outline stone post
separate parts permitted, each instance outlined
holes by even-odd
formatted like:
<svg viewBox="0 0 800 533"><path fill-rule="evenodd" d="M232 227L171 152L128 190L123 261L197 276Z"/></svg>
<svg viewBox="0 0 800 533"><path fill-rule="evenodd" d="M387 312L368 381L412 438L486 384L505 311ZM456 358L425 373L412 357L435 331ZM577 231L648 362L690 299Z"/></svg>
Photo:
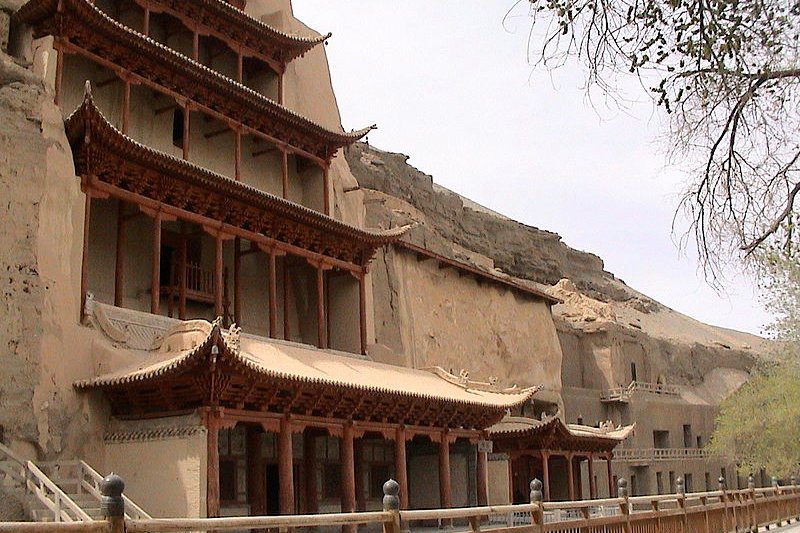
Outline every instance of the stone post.
<svg viewBox="0 0 800 533"><path fill-rule="evenodd" d="M724 505L723 525L725 531L730 531L728 513L729 515L728 506L728 497L726 489L726 479L721 475L718 479L718 489L721 493L721 500Z"/></svg>
<svg viewBox="0 0 800 533"><path fill-rule="evenodd" d="M383 491L384 495L382 501L384 512L391 513L391 518L383 522L383 533L400 533L400 514L399 516L400 502L399 494L400 486L394 479L390 479L383 484Z"/></svg>
<svg viewBox="0 0 800 533"><path fill-rule="evenodd" d="M118 475L111 473L103 479L100 485L100 490L102 495L101 502L101 509L103 516L109 523L110 533L124 533L125 529L125 506L122 494L125 486L124 482Z"/></svg>
<svg viewBox="0 0 800 533"><path fill-rule="evenodd" d="M631 532L630 514L630 508L628 490L628 481L624 478L619 478L617 484L617 496L623 500L620 504L620 511L625 517L625 523L623 524L624 532L629 533Z"/></svg>
<svg viewBox="0 0 800 533"><path fill-rule="evenodd" d="M536 509L532 511L532 519L534 524L538 526L539 531L544 531L544 520L542 503L544 499L543 484L539 479L535 479L530 482L530 503L537 505Z"/></svg>
<svg viewBox="0 0 800 533"><path fill-rule="evenodd" d="M757 533L758 528L757 523L756 513L755 490L755 479L752 473L748 477L748 485L749 497L751 501L751 505L747 506L749 507L749 530L753 533Z"/></svg>

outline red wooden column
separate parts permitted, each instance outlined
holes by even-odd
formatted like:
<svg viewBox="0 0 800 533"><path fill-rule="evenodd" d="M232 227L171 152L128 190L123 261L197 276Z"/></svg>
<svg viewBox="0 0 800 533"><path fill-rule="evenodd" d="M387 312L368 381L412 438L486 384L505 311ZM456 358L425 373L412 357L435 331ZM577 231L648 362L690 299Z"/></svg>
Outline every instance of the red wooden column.
<svg viewBox="0 0 800 533"><path fill-rule="evenodd" d="M589 494L591 500L597 498L596 487L593 468L593 464L594 458L592 452L588 456L588 464L589 486Z"/></svg>
<svg viewBox="0 0 800 533"><path fill-rule="evenodd" d="M488 452L477 451L476 473L477 483L477 506L484 506L488 505Z"/></svg>
<svg viewBox="0 0 800 533"><path fill-rule="evenodd" d="M185 230L185 226L183 222L181 222L181 234L179 246L179 260L178 264L179 288L179 317L182 321L186 319L186 302L187 280L187 265L188 261L187 254L187 238Z"/></svg>
<svg viewBox="0 0 800 533"><path fill-rule="evenodd" d="M219 516L220 507L219 492L219 453L218 434L220 427L219 415L217 411L213 409L207 409L203 418L207 433L207 517L215 517Z"/></svg>
<svg viewBox="0 0 800 533"><path fill-rule="evenodd" d="M237 70L236 79L239 83L243 83L243 54L240 48L237 52Z"/></svg>
<svg viewBox="0 0 800 533"><path fill-rule="evenodd" d="M214 293L215 297L214 302L214 309L215 317L220 317L224 314L223 299L223 239L221 233L217 233L215 237L215 258L214 281Z"/></svg>
<svg viewBox="0 0 800 533"><path fill-rule="evenodd" d="M115 262L114 304L115 306L119 307L123 306L124 286L124 230L125 216L124 212L125 208L124 204L122 200L117 200L117 218L116 239Z"/></svg>
<svg viewBox="0 0 800 533"><path fill-rule="evenodd" d="M282 161L282 195L284 199L288 199L289 195L288 163L288 153L285 148L281 147Z"/></svg>
<svg viewBox="0 0 800 533"><path fill-rule="evenodd" d="M143 13L143 35L149 36L150 20L150 9L147 7L145 7Z"/></svg>
<svg viewBox="0 0 800 533"><path fill-rule="evenodd" d="M256 516L266 515L265 470L261 454L263 429L259 426L248 426L246 431L247 469L247 481L248 503L250 506L250 514Z"/></svg>
<svg viewBox="0 0 800 533"><path fill-rule="evenodd" d="M241 163L242 141L242 137L240 129L234 129L235 152L235 156L234 165L235 169L234 176L236 181L241 181Z"/></svg>
<svg viewBox="0 0 800 533"><path fill-rule="evenodd" d="M541 453L542 457L543 487L544 497L544 501L550 501L550 488L549 465L549 452L543 450Z"/></svg>
<svg viewBox="0 0 800 533"><path fill-rule="evenodd" d="M354 450L354 432L352 423L345 423L343 429L341 440L340 451L341 479L341 511L345 513L354 512L356 507L355 473ZM346 525L342 527L343 533L351 533L356 530L356 526L352 525L348 526Z"/></svg>
<svg viewBox="0 0 800 533"><path fill-rule="evenodd" d="M449 449L448 437L447 432L443 432L440 436L439 449L439 468L440 508L449 508L452 506L451 491L450 468Z"/></svg>
<svg viewBox="0 0 800 533"><path fill-rule="evenodd" d="M610 454L606 456L607 474L608 479L607 480L609 492L609 497L613 498L615 493L614 489L614 485L612 467L612 457Z"/></svg>
<svg viewBox="0 0 800 533"><path fill-rule="evenodd" d="M316 449L316 436L313 431L307 429L304 433L304 443L303 447L304 455L305 477L305 489L306 513L313 514L318 512L317 490L317 472Z"/></svg>
<svg viewBox="0 0 800 533"><path fill-rule="evenodd" d="M323 167L323 200L324 214L330 216L332 211L331 204L330 185L329 168L329 164L325 164Z"/></svg>
<svg viewBox="0 0 800 533"><path fill-rule="evenodd" d="M284 340L291 340L290 317L290 298L291 294L290 287L289 256L288 255L284 257L283 266L283 319L283 332Z"/></svg>
<svg viewBox="0 0 800 533"><path fill-rule="evenodd" d="M153 218L152 260L151 267L151 314L159 314L160 294L160 264L161 244L162 222L162 211L157 211Z"/></svg>
<svg viewBox="0 0 800 533"><path fill-rule="evenodd" d="M242 322L241 311L241 257L242 253L241 248L241 237L235 237L234 242L234 322L241 327Z"/></svg>
<svg viewBox="0 0 800 533"><path fill-rule="evenodd" d="M355 480L356 502L356 511L366 511L365 499L363 461L363 438L357 438L354 443L354 464Z"/></svg>
<svg viewBox="0 0 800 533"><path fill-rule="evenodd" d="M509 503L514 504L514 488L513 467L513 463L514 459L509 453L507 464L508 486L508 493Z"/></svg>
<svg viewBox="0 0 800 533"><path fill-rule="evenodd" d="M328 348L327 324L325 304L325 275L324 277L325 267L322 263L316 264L316 279L317 301L317 316L318 348Z"/></svg>
<svg viewBox="0 0 800 533"><path fill-rule="evenodd" d="M405 427L401 425L396 428L395 433L395 474L399 487L399 491L400 509L408 509L409 502L407 470L406 449L406 432Z"/></svg>
<svg viewBox="0 0 800 533"><path fill-rule="evenodd" d="M367 337L367 325L366 316L367 312L366 305L366 279L367 269L365 266L358 277L359 287L359 322L360 334L361 352L363 355L367 355L368 340Z"/></svg>
<svg viewBox="0 0 800 533"><path fill-rule="evenodd" d="M86 296L88 290L89 258L89 239L91 216L91 204L92 200L91 191L87 189L85 192L85 204L84 217L83 240L82 260L81 271L81 307L78 315L83 318L85 310Z"/></svg>
<svg viewBox="0 0 800 533"><path fill-rule="evenodd" d="M568 481L568 497L570 501L575 501L575 486L574 463L574 457L572 453L565 454L567 462L568 468L567 467Z"/></svg>
<svg viewBox="0 0 800 533"><path fill-rule="evenodd" d="M291 422L285 417L280 418L280 427L278 435L278 455L279 491L279 508L280 514L287 515L294 514L295 510L294 491L293 465L292 431Z"/></svg>
<svg viewBox="0 0 800 533"><path fill-rule="evenodd" d="M123 80L123 96L122 119L122 133L126 135L128 134L129 127L130 105L131 85L130 81L126 79L127 80Z"/></svg>
<svg viewBox="0 0 800 533"><path fill-rule="evenodd" d="M276 253L274 249L270 249L268 252L268 296L269 300L268 304L269 320L269 336L272 338L277 338L277 285L276 262Z"/></svg>
<svg viewBox="0 0 800 533"><path fill-rule="evenodd" d="M199 34L196 28L193 31L193 38L192 59L195 61L199 61Z"/></svg>
<svg viewBox="0 0 800 533"><path fill-rule="evenodd" d="M190 119L191 107L188 103L184 106L183 121L183 128L182 151L182 157L185 161L189 159L190 145Z"/></svg>

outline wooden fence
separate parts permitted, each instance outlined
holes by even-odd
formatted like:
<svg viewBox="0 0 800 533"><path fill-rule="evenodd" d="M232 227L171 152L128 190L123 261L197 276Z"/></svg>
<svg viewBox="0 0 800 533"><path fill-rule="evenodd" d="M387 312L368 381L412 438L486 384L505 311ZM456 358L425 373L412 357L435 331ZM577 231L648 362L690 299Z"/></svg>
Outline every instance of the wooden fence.
<svg viewBox="0 0 800 533"><path fill-rule="evenodd" d="M619 498L566 502L542 502L542 483L537 480L531 481L531 503L454 509L399 510L399 486L393 479L384 483L383 511L329 514L188 519L184 518L144 519L125 518L125 503L122 495L124 484L120 478L112 474L101 483L105 520L63 523L0 522L0 532L36 533L49 532L157 533L207 531L277 530L286 531L292 528L340 526L346 531L354 531L358 525L366 525L384 533L398 533L426 525L450 526L455 522L452 531L527 533L713 533L741 532L754 533L761 527L800 521L800 487L793 478L790 485L780 486L774 481L772 487L728 491L723 488L717 491L683 494L681 483L677 483L677 493L668 495L628 497L626 480L619 480ZM724 480L720 479L720 486L724 488Z"/></svg>

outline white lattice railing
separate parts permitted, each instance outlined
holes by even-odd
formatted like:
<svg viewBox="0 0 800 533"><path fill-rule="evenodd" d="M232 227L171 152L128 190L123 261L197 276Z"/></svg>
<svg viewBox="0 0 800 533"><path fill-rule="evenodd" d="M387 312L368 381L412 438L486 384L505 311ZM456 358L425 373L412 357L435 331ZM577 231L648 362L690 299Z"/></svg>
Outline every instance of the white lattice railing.
<svg viewBox="0 0 800 533"><path fill-rule="evenodd" d="M645 448L633 449L618 449L614 451L614 461L663 461L674 460L697 459L705 459L713 455L701 448Z"/></svg>
<svg viewBox="0 0 800 533"><path fill-rule="evenodd" d="M629 401L635 392L641 392L659 395L676 396L680 396L680 391L679 386L654 383L636 381L632 381L628 386L611 388L601 395L601 401Z"/></svg>

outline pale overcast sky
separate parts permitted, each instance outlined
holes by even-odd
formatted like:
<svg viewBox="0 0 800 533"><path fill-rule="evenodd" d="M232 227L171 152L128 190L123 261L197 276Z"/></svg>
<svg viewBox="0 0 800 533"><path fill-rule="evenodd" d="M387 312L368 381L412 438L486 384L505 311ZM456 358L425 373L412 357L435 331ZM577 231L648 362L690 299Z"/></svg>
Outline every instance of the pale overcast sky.
<svg viewBox="0 0 800 533"><path fill-rule="evenodd" d="M379 129L369 135L369 143L380 149L408 154L411 164L430 175L438 183L522 223L559 233L568 245L600 255L608 269L636 289L677 310L708 323L758 333L769 319L749 285L741 278L730 284L727 296L719 296L705 284L694 260L677 250L670 226L684 175L668 167L657 137L661 131L651 104L643 102L625 113L592 108L581 88L583 79L578 69L559 71L553 78L545 71L535 71L527 64L528 19L523 16L503 20L514 0L293 0L295 15L317 31L334 33L326 49L345 130L377 123Z"/></svg>

